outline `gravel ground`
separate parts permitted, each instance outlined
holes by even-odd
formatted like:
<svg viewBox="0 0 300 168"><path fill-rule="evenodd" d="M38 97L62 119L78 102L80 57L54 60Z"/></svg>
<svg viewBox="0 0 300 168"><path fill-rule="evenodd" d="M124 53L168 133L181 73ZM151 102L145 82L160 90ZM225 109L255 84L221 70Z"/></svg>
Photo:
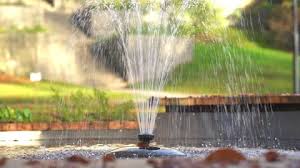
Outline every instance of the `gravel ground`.
<svg viewBox="0 0 300 168"><path fill-rule="evenodd" d="M60 160L64 159L73 155L79 155L93 160L100 159L105 153L117 148L125 147L125 145L120 145L116 144L112 145L104 145L98 144L100 145L84 146L72 146L50 147L51 148L45 147L0 147L0 157L6 157L14 159L26 159L49 160ZM204 148L182 147L173 148L179 150L187 155L187 157L194 158L203 158L207 156L212 151L216 150L216 148ZM244 154L248 158L253 159L258 158L263 155L266 151L265 149L257 149L235 148ZM300 158L300 151L294 151L278 150L278 152L290 158ZM128 146L133 146L134 145L126 145L127 148Z"/></svg>
<svg viewBox="0 0 300 168"><path fill-rule="evenodd" d="M105 153L117 148L132 146L134 145L121 145L115 144L113 145L105 145L79 146L44 147L33 146L29 147L14 146L8 147L0 147L0 167L9 168L16 168L20 167L24 168L39 167L53 167L60 168L71 167L86 168L84 167L92 168L107 167L106 163L102 161L102 157ZM207 160L217 148L203 148L181 147L176 147L176 149L186 154L188 158L180 158L168 160L169 159L158 159L154 160L156 165L150 165L146 159L121 159L111 162L110 163L113 168L151 168L155 167L160 168L169 168L175 165L179 168L198 168L202 166L206 168L225 168L229 167L242 168L298 168L300 167L300 151L295 151L277 150L282 160L271 162L267 159L265 153L269 150L261 149L255 149L237 148L235 149L243 154L247 159L234 165L230 164L225 166L222 164L207 164L203 161ZM8 159L1 159L1 156L10 158ZM69 159L75 157L75 159Z"/></svg>

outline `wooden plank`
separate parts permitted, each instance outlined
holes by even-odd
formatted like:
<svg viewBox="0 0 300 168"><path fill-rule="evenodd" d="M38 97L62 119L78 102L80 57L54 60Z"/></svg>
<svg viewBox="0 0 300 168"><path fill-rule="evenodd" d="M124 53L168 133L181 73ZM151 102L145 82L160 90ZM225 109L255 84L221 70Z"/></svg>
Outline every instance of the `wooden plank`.
<svg viewBox="0 0 300 168"><path fill-rule="evenodd" d="M207 96L197 97L175 98L169 98L165 97L160 99L160 105L165 106L191 106L212 105L229 105L256 104L288 104L299 104L300 107L300 95L294 95L284 94L282 95L249 95L227 96Z"/></svg>

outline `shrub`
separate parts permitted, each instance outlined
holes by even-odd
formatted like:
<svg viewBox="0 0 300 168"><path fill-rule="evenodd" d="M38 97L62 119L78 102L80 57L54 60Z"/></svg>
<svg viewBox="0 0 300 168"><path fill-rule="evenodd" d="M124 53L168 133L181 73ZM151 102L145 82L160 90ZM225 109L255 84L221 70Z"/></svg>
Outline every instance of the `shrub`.
<svg viewBox="0 0 300 168"><path fill-rule="evenodd" d="M257 42L264 47L270 47L288 50L293 50L293 27L294 21L292 15L293 11L292 10L292 0L274 0L272 1L253 1L247 8L243 10L242 14L237 23L237 26L243 28L248 29L248 31L256 32L260 32L258 36L251 39ZM300 18L299 16L299 22Z"/></svg>
<svg viewBox="0 0 300 168"><path fill-rule="evenodd" d="M134 108L134 104L133 101L128 101L117 105L113 107L112 107L111 111L112 115L111 113L111 119L114 120L131 120L135 119L133 118L134 116L130 113L133 108Z"/></svg>
<svg viewBox="0 0 300 168"><path fill-rule="evenodd" d="M0 121L3 122L31 122L32 120L32 112L28 109L15 109L8 106L3 106L5 107L0 107Z"/></svg>
<svg viewBox="0 0 300 168"><path fill-rule="evenodd" d="M109 105L108 101L109 101L107 96L105 92L94 89L94 99L95 103L94 110L93 109L94 113L93 116L95 120L100 119L104 120L108 120L110 118L109 113Z"/></svg>
<svg viewBox="0 0 300 168"><path fill-rule="evenodd" d="M115 120L132 119L133 115L129 112L134 108L133 103L134 102L130 101L115 105L109 104L109 99L106 92L100 90L94 89L93 93L78 90L63 97L57 89L52 89L53 93L52 100L56 107L55 110L57 118L61 121L68 122L84 121L85 120L89 121L110 120Z"/></svg>

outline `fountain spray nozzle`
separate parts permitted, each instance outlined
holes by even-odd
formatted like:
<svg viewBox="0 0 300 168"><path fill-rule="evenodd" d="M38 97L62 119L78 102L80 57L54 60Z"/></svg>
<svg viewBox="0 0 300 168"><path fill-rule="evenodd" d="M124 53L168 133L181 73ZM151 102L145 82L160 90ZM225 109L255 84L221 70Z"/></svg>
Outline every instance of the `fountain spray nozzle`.
<svg viewBox="0 0 300 168"><path fill-rule="evenodd" d="M141 143L146 146L149 146L150 142L154 139L154 135L150 134L140 134L139 133L138 138L140 142Z"/></svg>

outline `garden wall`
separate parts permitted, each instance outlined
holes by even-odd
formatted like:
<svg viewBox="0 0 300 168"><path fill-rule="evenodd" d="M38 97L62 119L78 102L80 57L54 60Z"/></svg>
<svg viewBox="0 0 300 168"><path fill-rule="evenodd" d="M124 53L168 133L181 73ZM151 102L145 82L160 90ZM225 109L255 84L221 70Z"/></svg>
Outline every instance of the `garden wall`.
<svg viewBox="0 0 300 168"><path fill-rule="evenodd" d="M40 8L37 7L17 5L0 5L0 27L4 27L2 26L8 27L15 26L19 28L27 27L31 27L35 25L38 25L43 24L44 20L44 10Z"/></svg>
<svg viewBox="0 0 300 168"><path fill-rule="evenodd" d="M3 71L7 73L15 75L15 74L22 75L22 76L27 75L36 68L36 64L35 63L37 59L37 47L39 39L39 36L37 35L28 34L24 33L4 33L0 34L0 71Z"/></svg>
<svg viewBox="0 0 300 168"><path fill-rule="evenodd" d="M118 88L126 86L124 80L128 79L124 76L125 68L121 59L121 55L118 55L112 45L118 45L115 43L111 44L111 34L106 38L101 30L101 26L107 24L96 24L95 19L90 26L92 30L98 33L97 37L90 37L80 30L76 31L69 22L69 14L62 14L54 11L50 12L42 8L37 10L36 7L27 6L3 5L0 8L0 25L5 25L6 27L15 26L17 31L6 30L8 31L0 34L0 70L13 75L28 76L30 72L42 72L43 79L98 86ZM165 48L162 49L165 55L169 55L167 48L174 45L176 50L171 56L175 57L175 65L183 63L191 60L192 56L193 41L188 39L178 38L171 42L167 42ZM134 52L137 47L135 36L129 36L128 45L129 53ZM45 32L30 32L22 30L27 27L32 27L36 25L40 25L45 26ZM149 35L142 38L146 45L149 40ZM100 38L102 46L99 46L98 41ZM107 26L102 29L106 33ZM103 48L103 42L107 46L107 48ZM143 48L147 48L145 45Z"/></svg>
<svg viewBox="0 0 300 168"><path fill-rule="evenodd" d="M44 79L58 81L75 82L80 83L80 73L78 69L78 65L76 61L75 52L68 44L69 38L63 36L44 33L31 33L15 32L13 33L6 33L0 34L0 63L0 70L12 75L29 76L30 72L42 72L43 77Z"/></svg>

